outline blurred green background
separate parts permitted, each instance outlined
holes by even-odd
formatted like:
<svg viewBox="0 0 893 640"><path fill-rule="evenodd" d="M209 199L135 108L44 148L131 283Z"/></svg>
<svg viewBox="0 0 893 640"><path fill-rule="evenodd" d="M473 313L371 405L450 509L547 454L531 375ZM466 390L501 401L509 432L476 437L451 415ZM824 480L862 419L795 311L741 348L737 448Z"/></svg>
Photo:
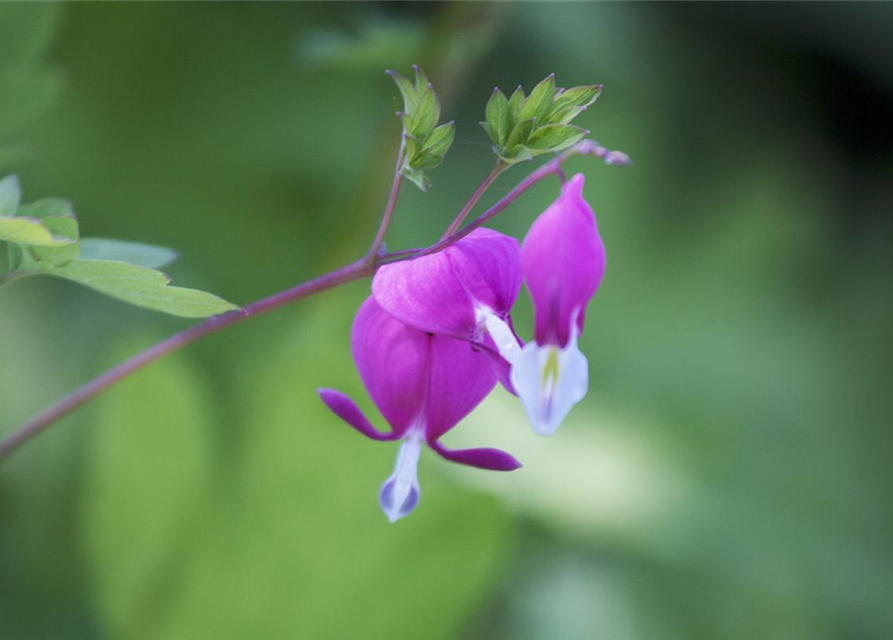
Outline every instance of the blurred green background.
<svg viewBox="0 0 893 640"><path fill-rule="evenodd" d="M218 334L145 370L62 422L0 465L0 638L245 639L797 639L893 637L893 469L891 464L893 260L893 4L559 4L5 4L0 5L0 174L18 172L28 201L52 195L73 199L84 234L172 245L183 255L170 269L175 281L245 303L330 269L364 252L384 202L399 134L397 91L382 71L424 65L458 127L457 141L426 195L406 187L387 243L393 250L432 242L487 172L493 159L479 122L492 86L528 88L552 71L563 86L603 81L604 95L580 120L599 142L629 152L636 165L625 170L578 158L567 167L582 172L609 252L608 274L590 309L582 346L590 361L590 393L552 440L533 437L518 404L499 389L446 439L447 444L499 445L526 464L513 475L458 469L427 453L421 463L422 502L412 517L390 526L377 507L377 490L392 468L395 445L369 443L327 412L314 395L316 386L338 386L371 407L350 360L348 333L354 310L368 292L368 281L352 284ZM64 281L28 279L0 290L0 434L8 431L91 376L188 323L124 305ZM518 238L558 191L548 180L520 199L493 226ZM484 202L494 202L532 168L523 164L501 177ZM523 293L515 315L522 337L530 337L530 305Z"/></svg>

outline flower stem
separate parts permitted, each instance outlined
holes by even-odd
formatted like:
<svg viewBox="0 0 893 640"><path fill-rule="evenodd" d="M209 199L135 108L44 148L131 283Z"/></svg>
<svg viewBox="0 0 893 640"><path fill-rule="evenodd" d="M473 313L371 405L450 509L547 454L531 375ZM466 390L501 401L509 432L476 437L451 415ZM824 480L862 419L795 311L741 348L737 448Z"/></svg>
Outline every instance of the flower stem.
<svg viewBox="0 0 893 640"><path fill-rule="evenodd" d="M378 251L399 189L399 178L395 177L395 183L373 247L374 251L359 260L311 280L252 303L240 309L210 318L199 324L180 332L145 350L95 378L35 417L0 441L0 462L29 440L106 389L147 365L204 337L290 303L336 287L351 281L370 276L382 265L415 258L442 251L491 219L510 205L521 195L545 177L559 174L563 161L575 154L593 155L604 158L603 148L587 141L572 148L536 169L495 204L462 229L454 232L437 243L425 248L379 255ZM477 198L499 173L494 169L493 178L485 181L476 192ZM473 195L471 206L462 207L465 214L457 217L461 222L476 199ZM7 273L0 277L0 284L11 279Z"/></svg>
<svg viewBox="0 0 893 640"><path fill-rule="evenodd" d="M391 189L387 203L378 230L365 259L367 263L372 264L377 256L380 249L383 243L385 234L389 225L397 200L403 176L402 169L405 153L405 137L402 137L399 150Z"/></svg>
<svg viewBox="0 0 893 640"><path fill-rule="evenodd" d="M441 240L446 239L458 230L470 211L494 181L508 166L498 159L495 165L489 174L478 187L449 226L441 237Z"/></svg>

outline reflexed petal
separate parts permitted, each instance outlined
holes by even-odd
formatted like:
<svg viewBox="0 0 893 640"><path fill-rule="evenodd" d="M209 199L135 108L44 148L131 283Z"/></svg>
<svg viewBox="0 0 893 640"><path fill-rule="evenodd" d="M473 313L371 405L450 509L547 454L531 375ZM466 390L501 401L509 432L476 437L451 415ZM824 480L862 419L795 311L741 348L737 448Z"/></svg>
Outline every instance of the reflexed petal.
<svg viewBox="0 0 893 640"><path fill-rule="evenodd" d="M435 440L454 426L486 397L496 384L497 376L486 353L469 342L442 336L434 336L432 340L430 383L425 411L426 436L429 441Z"/></svg>
<svg viewBox="0 0 893 640"><path fill-rule="evenodd" d="M417 479L417 468L418 460L421 450L421 434L414 434L406 439L401 446L397 458L393 474L385 481L380 491L380 504L385 514L392 523L412 512L417 505L420 495L420 489Z"/></svg>
<svg viewBox="0 0 893 640"><path fill-rule="evenodd" d="M396 318L420 330L470 339L475 335L477 327L476 308L483 305L503 316L507 314L521 287L520 256L517 240L489 229L477 229L455 244L438 253L380 267L374 278L372 288L375 299L385 310Z"/></svg>
<svg viewBox="0 0 893 640"><path fill-rule="evenodd" d="M374 402L398 436L402 435L421 414L425 399L431 338L428 334L408 327L388 314L370 297L361 306L354 321L352 332L352 352L361 378Z"/></svg>
<svg viewBox="0 0 893 640"><path fill-rule="evenodd" d="M375 428L351 399L343 393L337 390L321 388L318 392L319 396L329 409L362 434L374 440L383 441L391 440L398 436L394 433L384 433Z"/></svg>
<svg viewBox="0 0 893 640"><path fill-rule="evenodd" d="M534 430L539 435L553 435L571 408L585 396L588 385L588 362L579 349L574 335L564 349L551 345L541 346L531 341L522 350L520 356L512 368L511 380L526 410Z"/></svg>
<svg viewBox="0 0 893 640"><path fill-rule="evenodd" d="M438 441L429 441L429 446L442 457L452 462L489 470L502 471L511 471L522 467L521 463L507 452L493 448L479 448L460 450L451 450L444 447Z"/></svg>
<svg viewBox="0 0 893 640"><path fill-rule="evenodd" d="M532 225L524 241L521 251L523 274L534 303L536 319L535 337L539 344L557 344L563 348L568 342L571 334L570 327L575 309L580 311L577 320L578 333L582 331L583 310L599 285L605 269L605 252L592 209L582 197L584 176L577 173L563 188L560 196Z"/></svg>

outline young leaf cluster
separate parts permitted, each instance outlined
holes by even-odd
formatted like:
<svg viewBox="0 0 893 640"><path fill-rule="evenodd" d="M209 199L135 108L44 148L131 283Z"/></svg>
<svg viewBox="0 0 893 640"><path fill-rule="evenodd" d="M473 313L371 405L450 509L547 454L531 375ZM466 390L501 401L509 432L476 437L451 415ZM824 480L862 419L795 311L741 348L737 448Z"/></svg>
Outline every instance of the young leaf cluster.
<svg viewBox="0 0 893 640"><path fill-rule="evenodd" d="M396 72L392 71L387 72L396 83L403 97L404 109L398 114L402 119L405 149L402 173L424 191L431 185L424 171L439 165L453 143L455 132L454 122L451 122L438 126L441 114L441 109L438 97L423 71L415 65L415 83Z"/></svg>
<svg viewBox="0 0 893 640"><path fill-rule="evenodd" d="M49 198L22 205L20 187L14 175L0 181L0 240L8 243L9 270L0 279L40 274L51 275L71 280L132 304L182 317L206 317L239 308L212 294L198 290L167 286L171 278L156 269L174 260L177 255L169 249L144 244L96 238L80 238L78 223L69 202L56 198Z"/></svg>
<svg viewBox="0 0 893 640"><path fill-rule="evenodd" d="M531 159L537 155L562 151L583 139L589 132L570 123L598 98L602 85L581 86L568 89L556 88L553 73L536 85L527 97L520 85L508 99L497 86L486 107L485 120L481 124L493 143L494 151L504 163L511 164Z"/></svg>

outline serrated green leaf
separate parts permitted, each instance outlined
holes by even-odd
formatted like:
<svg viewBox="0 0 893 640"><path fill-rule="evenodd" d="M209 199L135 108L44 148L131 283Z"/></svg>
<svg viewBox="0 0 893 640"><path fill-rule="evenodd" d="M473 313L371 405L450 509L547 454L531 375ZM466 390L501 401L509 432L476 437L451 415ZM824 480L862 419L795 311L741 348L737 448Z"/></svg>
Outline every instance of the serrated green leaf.
<svg viewBox="0 0 893 640"><path fill-rule="evenodd" d="M419 95L419 103L416 111L411 117L408 129L411 134L418 138L423 138L427 136L437 123L440 117L440 107L438 99L430 84Z"/></svg>
<svg viewBox="0 0 893 640"><path fill-rule="evenodd" d="M77 220L72 210L70 202L59 198L49 198L23 205L19 209L19 214L23 217L38 219L56 238L67 238L72 241L59 246L33 246L29 252L24 254L24 262L23 267L40 269L51 268L62 265L78 257L79 253L79 233Z"/></svg>
<svg viewBox="0 0 893 640"><path fill-rule="evenodd" d="M176 252L169 248L140 243L100 238L82 238L80 242L80 257L84 259L97 260L115 260L155 270L172 262L178 257Z"/></svg>
<svg viewBox="0 0 893 640"><path fill-rule="evenodd" d="M0 216L11 217L16 215L21 199L21 189L16 175L10 175L0 181Z"/></svg>
<svg viewBox="0 0 893 640"><path fill-rule="evenodd" d="M175 598L170 589L194 553L195 527L207 519L210 508L214 425L210 410L214 398L203 384L203 373L192 366L188 354L166 359L122 382L98 399L84 437L89 464L85 466L85 487L76 513L96 606L111 637L146 638ZM118 348L110 362L118 362L149 342L144 340Z"/></svg>
<svg viewBox="0 0 893 640"><path fill-rule="evenodd" d="M534 129L536 125L536 118L531 118L522 121L516 125L506 141L505 149L509 150L518 145L522 145L526 143Z"/></svg>
<svg viewBox="0 0 893 640"><path fill-rule="evenodd" d="M48 247L61 247L75 243L71 238L54 236L44 223L37 219L19 216L12 217L0 216L0 240L17 244Z"/></svg>
<svg viewBox="0 0 893 640"><path fill-rule="evenodd" d="M592 104L597 99L600 94L602 87L601 85L590 85L571 88L564 91L555 97L550 112L550 116L567 108L568 107L580 107L585 108ZM550 117L550 123L554 121Z"/></svg>
<svg viewBox="0 0 893 640"><path fill-rule="evenodd" d="M588 132L585 130L572 125L557 124L555 125L547 125L536 129L531 136L527 144L532 150L541 151L553 152L562 150L582 140Z"/></svg>
<svg viewBox="0 0 893 640"><path fill-rule="evenodd" d="M397 72L388 70L387 73L394 81L403 96L404 105L403 113L407 114L413 114L416 108L418 101L418 96L412 83L406 78Z"/></svg>
<svg viewBox="0 0 893 640"><path fill-rule="evenodd" d="M491 135L491 139L497 146L501 146L505 144L509 131L510 126L509 103L502 91L496 87L488 102L485 111L485 117L490 129L496 136Z"/></svg>
<svg viewBox="0 0 893 640"><path fill-rule="evenodd" d="M512 128L521 121L521 110L525 101L525 95L522 87L519 85L513 93L509 101L510 130Z"/></svg>
<svg viewBox="0 0 893 640"><path fill-rule="evenodd" d="M531 118L536 118L538 122L543 122L551 107L555 91L555 87L554 74L553 73L535 86L528 98L525 100L520 112L520 120L525 120Z"/></svg>
<svg viewBox="0 0 893 640"><path fill-rule="evenodd" d="M165 273L117 261L76 259L61 267L50 270L46 273L71 280L134 305L183 317L195 318L212 316L236 309L237 306L213 294L199 290L168 286L170 279Z"/></svg>
<svg viewBox="0 0 893 640"><path fill-rule="evenodd" d="M443 157L449 150L454 140L455 130L454 122L450 122L435 128L426 138L423 145L423 150L428 154Z"/></svg>

